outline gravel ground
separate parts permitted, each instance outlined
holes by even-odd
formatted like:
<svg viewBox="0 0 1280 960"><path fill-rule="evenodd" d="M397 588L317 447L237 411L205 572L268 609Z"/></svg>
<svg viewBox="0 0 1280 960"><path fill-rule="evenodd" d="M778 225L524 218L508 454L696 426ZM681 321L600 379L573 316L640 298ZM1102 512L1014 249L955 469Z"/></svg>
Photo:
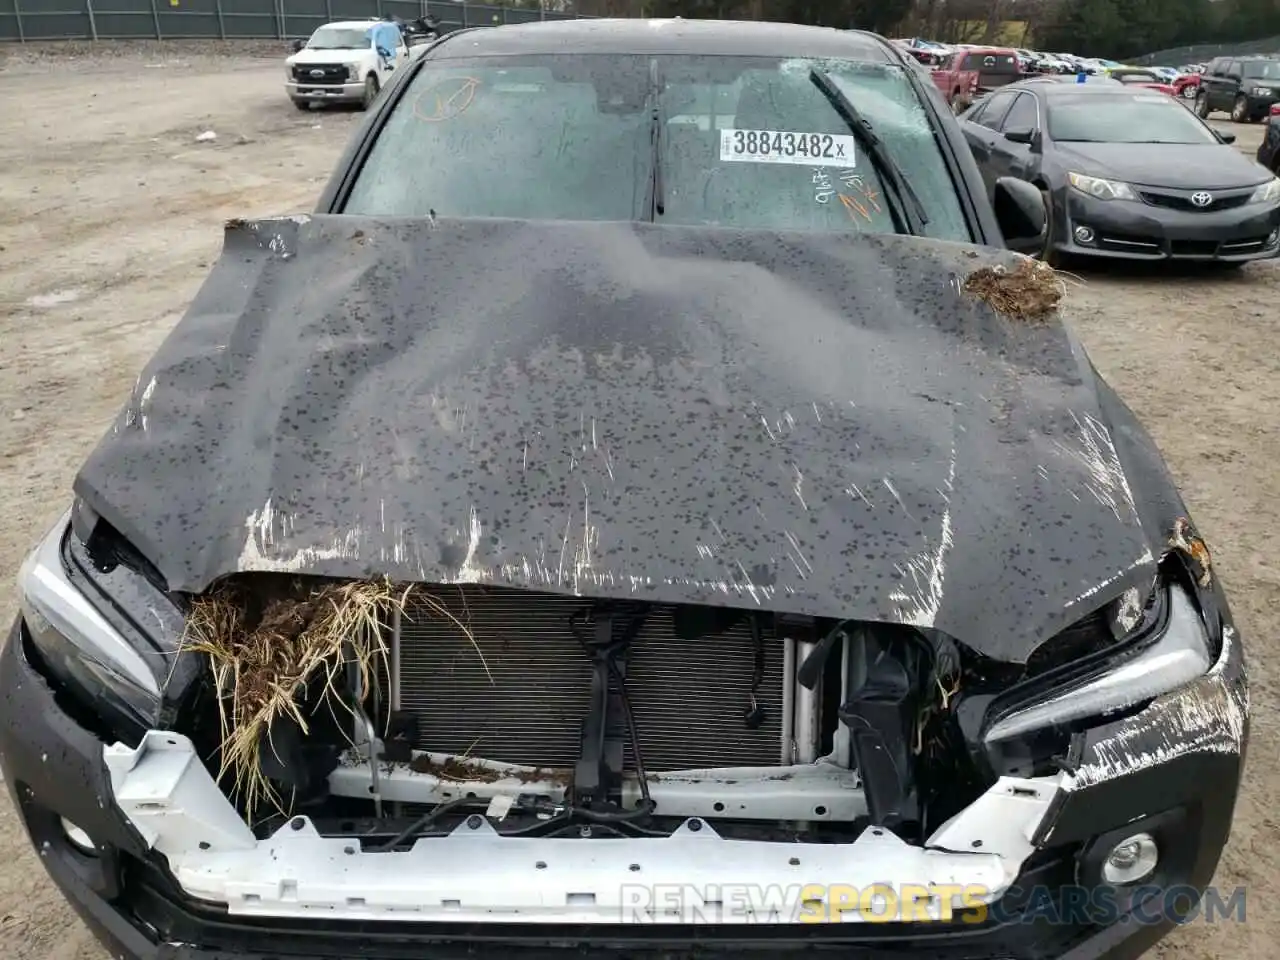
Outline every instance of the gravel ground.
<svg viewBox="0 0 1280 960"><path fill-rule="evenodd" d="M341 110L299 114L283 95L282 43L150 43L0 48L0 295L0 618L16 609L12 576L26 550L64 508L74 471L125 399L141 366L179 316L219 252L222 220L308 210L359 115ZM1099 367L1140 415L1160 443L1210 544L1246 638L1253 679L1254 724L1246 787L1217 884L1248 889L1248 923L1188 926L1160 946L1154 956L1180 960L1257 960L1276 955L1274 931L1280 918L1280 836L1273 798L1279 792L1276 669L1268 653L1277 636L1267 614L1280 607L1280 570L1272 540L1280 518L1280 361L1274 346L1280 263L1270 261L1227 276L1160 270L1088 270L1072 288L1067 308ZM7 802L0 801L0 952L18 960L106 960L46 878ZM1260 127L1238 127L1241 150L1256 149ZM195 141L207 129L218 135L212 143Z"/></svg>

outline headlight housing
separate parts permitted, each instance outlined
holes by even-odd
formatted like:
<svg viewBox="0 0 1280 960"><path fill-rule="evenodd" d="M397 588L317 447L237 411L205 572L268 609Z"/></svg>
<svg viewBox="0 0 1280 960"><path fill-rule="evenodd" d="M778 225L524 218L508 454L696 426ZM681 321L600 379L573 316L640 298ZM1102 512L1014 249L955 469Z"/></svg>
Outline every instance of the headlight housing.
<svg viewBox="0 0 1280 960"><path fill-rule="evenodd" d="M1096 199L1103 200L1139 200L1138 196L1131 186L1126 183L1071 172L1067 174L1070 185L1076 189Z"/></svg>
<svg viewBox="0 0 1280 960"><path fill-rule="evenodd" d="M1102 672L1081 681L1061 687L1036 702L1017 707L997 720L984 731L983 740L989 745L1011 740L1039 730L1063 726L1091 718L1104 718L1190 683L1207 673L1212 664L1212 647L1207 629L1189 593L1180 583L1168 585L1169 610L1167 624L1157 639L1125 660L1108 666Z"/></svg>
<svg viewBox="0 0 1280 960"><path fill-rule="evenodd" d="M1261 87L1254 87L1252 90L1252 95L1260 97L1266 97L1271 95L1271 91L1269 88Z"/></svg>
<svg viewBox="0 0 1280 960"><path fill-rule="evenodd" d="M1272 179L1256 188L1249 198L1249 203L1275 202L1280 201L1280 178L1273 177Z"/></svg>
<svg viewBox="0 0 1280 960"><path fill-rule="evenodd" d="M359 75L360 64L355 62L343 64L345 65L349 79L354 80L358 79Z"/></svg>
<svg viewBox="0 0 1280 960"><path fill-rule="evenodd" d="M63 560L63 538L69 536L68 513L59 521L21 565L18 583L22 618L31 641L50 674L75 688L101 716L134 724L149 724L159 714L161 699L158 664L148 662L148 653L158 661L162 656L159 650L148 651L125 637L72 581Z"/></svg>

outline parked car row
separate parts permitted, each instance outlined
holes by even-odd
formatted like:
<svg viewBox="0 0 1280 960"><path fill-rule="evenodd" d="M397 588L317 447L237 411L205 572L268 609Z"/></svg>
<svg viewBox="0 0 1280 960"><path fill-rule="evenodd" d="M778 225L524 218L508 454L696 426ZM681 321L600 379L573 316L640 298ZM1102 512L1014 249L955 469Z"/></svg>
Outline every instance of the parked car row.
<svg viewBox="0 0 1280 960"><path fill-rule="evenodd" d="M1068 77L1078 82L1116 82L1144 87L1172 96L1179 95L1178 81L1183 77L1168 68L1127 66L1108 60L1086 60L1059 55L1046 56L1017 48L965 45L940 53L934 51L922 56L920 48L899 44L919 62L928 66L935 83L955 112L962 112L994 89L1030 77Z"/></svg>
<svg viewBox="0 0 1280 960"><path fill-rule="evenodd" d="M1103 59L1085 58L1065 53L1049 53L1021 48L1005 48L1013 54L1022 73L1076 74L1082 72L1092 74L1101 72L1112 66L1120 66L1117 62ZM930 67L939 66L950 56L960 51L985 49L984 45L967 43L947 44L920 38L900 38L892 41L925 65Z"/></svg>
<svg viewBox="0 0 1280 960"><path fill-rule="evenodd" d="M1263 120L1271 104L1280 100L1280 55L1258 55L1215 58L1211 61L1178 66L1134 66L1103 58L1086 58L1064 53L1047 53L1020 48L961 44L950 45L915 37L892 41L929 69L936 72L935 82L955 111L962 112L1001 81L992 82L992 76L1069 75L1080 77L1109 77L1125 83L1133 83L1192 101L1202 118L1215 110L1227 111L1238 122ZM995 58L994 66L987 58Z"/></svg>

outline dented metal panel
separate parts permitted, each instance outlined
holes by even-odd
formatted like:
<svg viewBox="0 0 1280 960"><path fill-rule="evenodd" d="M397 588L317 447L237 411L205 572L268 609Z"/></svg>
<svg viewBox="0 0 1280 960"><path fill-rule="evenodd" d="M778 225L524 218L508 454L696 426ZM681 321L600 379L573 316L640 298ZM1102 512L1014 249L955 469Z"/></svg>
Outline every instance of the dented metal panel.
<svg viewBox="0 0 1280 960"><path fill-rule="evenodd" d="M1115 779L1201 753L1243 754L1248 732L1249 696L1238 632L1229 625L1223 629L1221 652L1213 668L1201 679L1161 697L1127 723L1117 724L1106 733L1087 736L1078 767L1063 779L1063 788L1074 793L1107 780Z"/></svg>
<svg viewBox="0 0 1280 960"><path fill-rule="evenodd" d="M1013 254L917 238L756 232L633 224L383 220L333 215L229 225L223 254L190 309L143 373L133 398L78 475L76 491L153 562L175 590L200 591L225 574L254 570L510 585L561 593L714 604L934 626L997 658L1022 660L1046 637L1133 586L1149 586L1169 533L1138 500L1083 350L1056 318L1031 324L1004 317L963 292L963 278L984 265L1014 263Z"/></svg>

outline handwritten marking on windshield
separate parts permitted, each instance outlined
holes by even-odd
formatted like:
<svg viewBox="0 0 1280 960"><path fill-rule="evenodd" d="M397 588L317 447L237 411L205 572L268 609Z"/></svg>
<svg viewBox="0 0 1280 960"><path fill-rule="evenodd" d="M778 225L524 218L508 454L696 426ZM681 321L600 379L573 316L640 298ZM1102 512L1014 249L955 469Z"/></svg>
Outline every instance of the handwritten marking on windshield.
<svg viewBox="0 0 1280 960"><path fill-rule="evenodd" d="M877 200L880 195L878 191L874 190L869 186L862 183L860 178L855 185L856 189L861 193L862 199L872 207L877 213L882 212Z"/></svg>
<svg viewBox="0 0 1280 960"><path fill-rule="evenodd" d="M816 187L815 201L821 204L828 203L831 197L835 195L837 190L830 175L825 168L820 168L814 170L811 181ZM845 188L856 189L865 196L871 193L870 199L880 195L865 186L861 176L850 169L841 169L838 175L838 179ZM876 210L880 211L877 204Z"/></svg>
<svg viewBox="0 0 1280 960"><path fill-rule="evenodd" d="M465 112L473 103L477 89L481 82L478 78L462 76L439 81L423 90L416 99L414 105L414 116L426 122L439 122L453 119Z"/></svg>
<svg viewBox="0 0 1280 960"><path fill-rule="evenodd" d="M851 219L857 224L857 221L854 215L855 210L860 215L868 222L872 221L871 215L865 206L856 198L850 195L842 193L838 195L842 204L849 213Z"/></svg>
<svg viewBox="0 0 1280 960"><path fill-rule="evenodd" d="M812 176L812 181L817 187L815 198L816 202L823 204L828 203L834 192L830 175L823 170L819 169L814 172Z"/></svg>

